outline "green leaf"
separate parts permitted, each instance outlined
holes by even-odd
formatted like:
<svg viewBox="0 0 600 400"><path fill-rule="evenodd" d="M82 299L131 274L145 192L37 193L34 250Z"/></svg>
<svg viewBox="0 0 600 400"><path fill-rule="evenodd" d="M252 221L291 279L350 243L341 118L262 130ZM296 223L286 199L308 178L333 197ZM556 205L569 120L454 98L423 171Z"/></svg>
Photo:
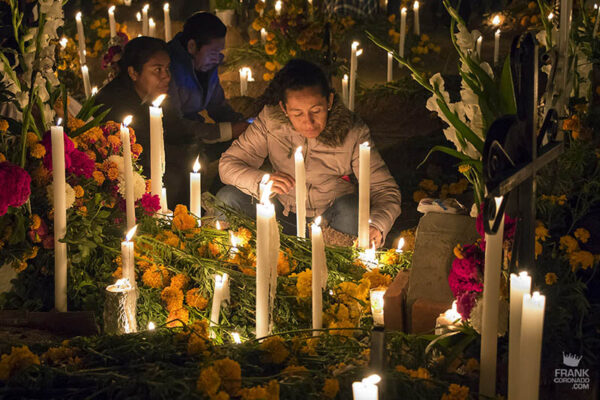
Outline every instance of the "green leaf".
<svg viewBox="0 0 600 400"><path fill-rule="evenodd" d="M499 82L498 93L499 91L500 97L501 109L504 115L509 114L517 114L517 109L513 83L512 74L510 67L510 55L505 60L501 74Z"/></svg>
<svg viewBox="0 0 600 400"><path fill-rule="evenodd" d="M416 168L420 168L427 160L433 153L437 151L445 153L460 160L464 163L471 165L479 170L481 169L481 161L475 160L456 150L446 146L439 145L432 147L424 159Z"/></svg>
<svg viewBox="0 0 600 400"><path fill-rule="evenodd" d="M109 113L110 109L107 109L101 113L92 120L73 132L70 136L75 137L100 124L100 123L106 116Z"/></svg>

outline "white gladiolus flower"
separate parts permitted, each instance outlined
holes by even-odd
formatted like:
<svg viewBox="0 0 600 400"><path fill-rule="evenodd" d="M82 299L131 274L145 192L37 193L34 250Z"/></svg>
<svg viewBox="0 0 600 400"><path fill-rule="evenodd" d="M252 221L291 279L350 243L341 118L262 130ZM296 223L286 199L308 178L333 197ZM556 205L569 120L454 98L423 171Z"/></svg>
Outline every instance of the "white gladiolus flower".
<svg viewBox="0 0 600 400"><path fill-rule="evenodd" d="M65 183L65 190L66 194L65 199L66 208L67 210L72 207L75 201L75 192L73 188L67 183ZM47 198L51 206L54 207L53 196L53 183L49 185L48 185L46 189L47 189Z"/></svg>
<svg viewBox="0 0 600 400"><path fill-rule="evenodd" d="M476 37L474 38L472 34L468 30L466 26L462 24L458 24L458 31L459 32L455 33L457 44L463 53L467 53L474 50L476 45Z"/></svg>
<svg viewBox="0 0 600 400"><path fill-rule="evenodd" d="M507 331L508 327L509 306L507 300L501 299L498 305L498 336L500 337L505 335ZM471 312L469 320L470 320L471 324L476 331L481 334L482 323L483 303L482 298L477 300L477 301Z"/></svg>

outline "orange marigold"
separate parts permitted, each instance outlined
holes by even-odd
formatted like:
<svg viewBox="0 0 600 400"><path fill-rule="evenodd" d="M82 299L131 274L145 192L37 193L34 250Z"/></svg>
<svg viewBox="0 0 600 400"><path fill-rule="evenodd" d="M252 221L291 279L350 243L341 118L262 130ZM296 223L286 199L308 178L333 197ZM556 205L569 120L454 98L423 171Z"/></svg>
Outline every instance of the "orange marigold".
<svg viewBox="0 0 600 400"><path fill-rule="evenodd" d="M142 281L148 286L154 288L161 288L168 284L169 278L168 272L164 266L160 265L152 265L154 266L147 268L142 277Z"/></svg>
<svg viewBox="0 0 600 400"><path fill-rule="evenodd" d="M187 324L189 319L189 312L186 308L181 308L181 309L170 311L167 318L168 324L167 322L167 327L175 327L182 326Z"/></svg>
<svg viewBox="0 0 600 400"><path fill-rule="evenodd" d="M189 281L189 277L187 275L183 274L177 274L171 279L170 286L175 288L182 289L186 286Z"/></svg>
<svg viewBox="0 0 600 400"><path fill-rule="evenodd" d="M187 291L185 299L187 304L192 307L194 307L202 310L205 309L208 304L208 300L201 295L199 288L194 288Z"/></svg>
<svg viewBox="0 0 600 400"><path fill-rule="evenodd" d="M30 153L31 157L39 159L44 157L46 153L46 150L44 146L40 143L35 143L30 149Z"/></svg>
<svg viewBox="0 0 600 400"><path fill-rule="evenodd" d="M195 228L198 225L196 219L188 213L188 208L184 205L178 204L175 209L174 214L172 226L176 229L181 230L186 230Z"/></svg>
<svg viewBox="0 0 600 400"><path fill-rule="evenodd" d="M172 312L181 309L183 306L183 301L184 297L183 293L180 288L175 287L171 286L167 286L169 287L164 288L161 294L161 299L166 303L166 307L168 311Z"/></svg>

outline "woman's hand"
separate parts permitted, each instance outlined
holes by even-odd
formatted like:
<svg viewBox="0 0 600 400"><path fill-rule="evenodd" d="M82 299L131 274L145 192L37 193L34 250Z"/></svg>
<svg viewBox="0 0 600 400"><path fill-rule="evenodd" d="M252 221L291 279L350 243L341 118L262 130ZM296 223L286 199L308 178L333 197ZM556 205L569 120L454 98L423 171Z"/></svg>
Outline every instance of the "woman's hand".
<svg viewBox="0 0 600 400"><path fill-rule="evenodd" d="M270 180L273 182L272 187L272 192L278 194L285 194L289 192L295 185L295 181L293 177L285 173L281 172L275 172L270 175Z"/></svg>
<svg viewBox="0 0 600 400"><path fill-rule="evenodd" d="M375 247L378 248L383 244L383 235L381 231L377 228L376 227L371 225L370 227L369 225L369 243L374 243Z"/></svg>

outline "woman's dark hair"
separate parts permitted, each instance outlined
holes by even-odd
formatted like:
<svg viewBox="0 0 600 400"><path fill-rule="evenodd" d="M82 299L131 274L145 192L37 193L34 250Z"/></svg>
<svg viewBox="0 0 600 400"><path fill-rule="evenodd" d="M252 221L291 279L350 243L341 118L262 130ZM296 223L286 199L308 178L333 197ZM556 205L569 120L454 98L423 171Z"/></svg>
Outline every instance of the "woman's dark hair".
<svg viewBox="0 0 600 400"><path fill-rule="evenodd" d="M275 105L281 102L286 103L286 94L288 90L294 91L303 89L309 87L318 87L324 97L328 97L332 90L326 75L320 67L309 61L301 59L292 59L279 71L275 75L273 79L259 100L259 102L262 106L267 105Z"/></svg>
<svg viewBox="0 0 600 400"><path fill-rule="evenodd" d="M133 39L126 44L123 51L121 59L118 61L119 75L125 74L127 76L128 67L132 67L137 73L141 72L145 63L157 53L162 52L168 53L167 44L163 40L151 37L142 36Z"/></svg>
<svg viewBox="0 0 600 400"><path fill-rule="evenodd" d="M190 39L194 40L198 48L210 43L211 40L218 38L223 38L226 36L227 28L217 16L207 12L197 12L186 19L181 36L181 43L185 49Z"/></svg>

